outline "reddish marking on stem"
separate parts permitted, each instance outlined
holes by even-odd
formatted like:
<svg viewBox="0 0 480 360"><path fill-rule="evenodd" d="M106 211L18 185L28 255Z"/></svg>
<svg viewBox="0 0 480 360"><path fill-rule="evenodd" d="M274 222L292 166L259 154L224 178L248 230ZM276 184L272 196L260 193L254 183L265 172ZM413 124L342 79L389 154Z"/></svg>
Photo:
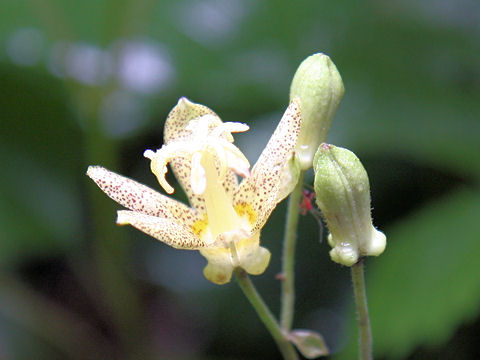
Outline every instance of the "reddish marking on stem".
<svg viewBox="0 0 480 360"><path fill-rule="evenodd" d="M306 189L302 189L302 200L299 206L301 215L304 216L309 213L315 218L318 223L319 227L319 234L320 242L322 241L323 225L321 218L321 214L320 210L313 206L313 201L315 197L315 192Z"/></svg>
<svg viewBox="0 0 480 360"><path fill-rule="evenodd" d="M302 189L302 200L300 204L300 211L301 215L305 216L306 214L314 209L312 202L315 196L315 193L310 191L306 189Z"/></svg>

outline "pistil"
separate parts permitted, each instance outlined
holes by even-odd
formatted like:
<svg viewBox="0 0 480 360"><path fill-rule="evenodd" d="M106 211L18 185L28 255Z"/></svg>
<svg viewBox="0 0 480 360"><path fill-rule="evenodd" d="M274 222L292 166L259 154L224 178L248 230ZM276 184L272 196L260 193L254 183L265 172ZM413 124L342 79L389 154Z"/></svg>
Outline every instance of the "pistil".
<svg viewBox="0 0 480 360"><path fill-rule="evenodd" d="M220 180L217 168L216 168L214 156L206 151L202 155L201 162L202 166L205 171L206 181L206 187L203 196L204 196L207 215L211 232L214 239L220 234L241 228L241 222L233 207L232 201L225 191L223 185Z"/></svg>

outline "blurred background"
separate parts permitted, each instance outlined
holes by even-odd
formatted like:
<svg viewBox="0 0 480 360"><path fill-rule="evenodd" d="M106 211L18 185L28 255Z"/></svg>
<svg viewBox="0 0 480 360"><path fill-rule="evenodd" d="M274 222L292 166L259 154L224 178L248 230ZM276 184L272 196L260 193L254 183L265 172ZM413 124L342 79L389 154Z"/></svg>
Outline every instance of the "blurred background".
<svg viewBox="0 0 480 360"><path fill-rule="evenodd" d="M226 121L248 122L252 130L235 138L253 164L288 104L289 86L297 65L310 54L323 51L333 59L343 77L346 92L329 134L329 142L351 149L359 156L370 175L374 224L387 234L388 244L383 256L366 260L368 292L376 359L480 359L480 187L480 3L474 0L312 1L196 0L3 0L0 5L0 286L0 359L279 359L275 345L234 282L218 287L203 279L204 258L197 252L174 250L129 227L117 227L114 223L118 207L84 175L88 164L99 164L160 190L142 151L161 147L164 120L181 95L210 107ZM349 270L330 261L326 241L320 242L322 231L314 217L301 217L297 256L297 297L294 327L321 331L335 359L355 359L356 337ZM262 234L262 243L274 253L267 273L252 279L276 315L279 308L279 284L274 276L279 272L285 203L277 208ZM186 200L180 190L174 196Z"/></svg>

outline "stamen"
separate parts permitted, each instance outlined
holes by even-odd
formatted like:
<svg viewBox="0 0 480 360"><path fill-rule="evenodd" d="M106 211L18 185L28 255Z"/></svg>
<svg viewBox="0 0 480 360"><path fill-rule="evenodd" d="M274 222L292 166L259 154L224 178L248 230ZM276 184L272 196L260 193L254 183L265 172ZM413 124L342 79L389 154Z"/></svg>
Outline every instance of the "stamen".
<svg viewBox="0 0 480 360"><path fill-rule="evenodd" d="M214 142L213 141L210 145L212 151L211 152L214 156L218 163L219 171L219 181L222 182L225 180L228 168L228 158L224 148L222 145Z"/></svg>
<svg viewBox="0 0 480 360"><path fill-rule="evenodd" d="M221 137L223 133L225 135L227 140L231 143L234 141L232 136L231 133L244 132L248 131L249 130L249 126L247 124L234 122L227 122L217 126L213 131L212 129L211 135L217 137Z"/></svg>
<svg viewBox="0 0 480 360"><path fill-rule="evenodd" d="M154 153L152 150L146 150L143 156L151 160L151 170L156 176L158 181L161 186L167 193L171 194L174 192L174 188L170 186L170 185L166 180L165 174L166 174L168 170L166 166L168 162L167 158L159 155L163 148Z"/></svg>
<svg viewBox="0 0 480 360"><path fill-rule="evenodd" d="M203 194L206 188L206 173L204 169L201 164L202 153L198 152L193 154L192 158L191 167L191 177L190 181L192 190L195 194L199 195Z"/></svg>
<svg viewBox="0 0 480 360"><path fill-rule="evenodd" d="M194 119L189 122L185 129L191 132L191 135L170 142L155 152L151 150L146 150L143 155L151 161L151 166L152 172L156 175L160 185L164 188L167 193L173 193L175 189L166 181L165 174L168 172L167 165L173 158L184 158L189 163L191 171L190 178L190 183L193 193L201 195L205 192L206 186L206 171L203 167L201 160L203 154L207 153L215 160L214 162L219 172L218 179L222 184L227 175L229 169L243 177L249 176L249 172L250 164L242 152L233 143L232 132L243 132L249 129L248 125L241 123L230 122L222 123L218 117L209 114Z"/></svg>

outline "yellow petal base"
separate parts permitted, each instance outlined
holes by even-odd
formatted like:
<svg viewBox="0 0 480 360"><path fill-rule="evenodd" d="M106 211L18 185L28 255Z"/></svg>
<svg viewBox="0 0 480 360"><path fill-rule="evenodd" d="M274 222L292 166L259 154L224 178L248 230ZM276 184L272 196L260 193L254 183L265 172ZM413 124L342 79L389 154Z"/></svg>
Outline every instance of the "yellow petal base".
<svg viewBox="0 0 480 360"><path fill-rule="evenodd" d="M226 247L210 248L201 249L200 253L207 259L208 263L203 272L205 277L210 281L216 284L224 284L229 282L235 267L241 267L248 273L254 275L258 275L263 273L269 264L271 253L265 248L259 246L259 234L249 238L243 239L236 244L236 256L239 258L235 258L230 249Z"/></svg>

